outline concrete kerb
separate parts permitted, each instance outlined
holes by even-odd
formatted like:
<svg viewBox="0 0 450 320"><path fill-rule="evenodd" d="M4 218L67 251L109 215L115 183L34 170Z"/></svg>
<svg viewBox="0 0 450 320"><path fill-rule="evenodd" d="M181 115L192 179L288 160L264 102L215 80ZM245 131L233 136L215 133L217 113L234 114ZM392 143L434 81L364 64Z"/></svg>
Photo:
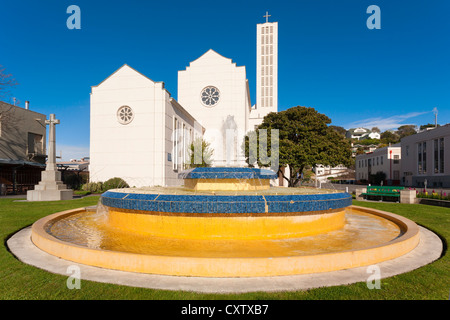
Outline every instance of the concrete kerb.
<svg viewBox="0 0 450 320"><path fill-rule="evenodd" d="M240 293L260 291L270 292L303 290L321 287L335 286L367 281L371 275L366 267L362 267L330 272L289 276L237 278L216 278L168 276L138 273L119 271L84 265L55 257L37 248L31 241L31 226L14 234L7 242L8 249L22 262L53 273L67 276L71 276L68 268L72 266L78 266L80 270L80 276L82 280L86 280L113 284L164 290L179 290L206 293ZM443 250L443 245L441 240L437 235L425 228L419 226L420 232L420 241L418 246L410 252L398 258L376 264L379 268L381 278L386 278L414 270L430 263L440 258Z"/></svg>

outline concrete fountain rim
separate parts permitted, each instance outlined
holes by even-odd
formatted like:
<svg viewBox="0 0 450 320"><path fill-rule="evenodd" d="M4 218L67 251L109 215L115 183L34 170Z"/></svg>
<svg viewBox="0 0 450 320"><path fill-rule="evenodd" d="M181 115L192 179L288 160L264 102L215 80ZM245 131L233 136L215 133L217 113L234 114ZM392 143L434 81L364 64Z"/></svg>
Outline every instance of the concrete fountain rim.
<svg viewBox="0 0 450 320"><path fill-rule="evenodd" d="M223 278L187 277L158 275L120 271L85 265L56 257L45 252L36 247L31 240L31 226L21 230L8 239L7 245L13 255L22 262L56 274L70 276L69 268L78 267L80 271L81 280L85 280L106 283L161 290L188 291L203 293L240 293L260 291L272 292L305 290L322 287L345 285L360 282L366 282L371 274L368 266L323 273L269 277ZM382 262L375 266L379 268L381 279L412 271L435 261L441 257L443 246L441 239L435 234L426 228L419 226L420 234L420 241L416 248L404 255L394 259Z"/></svg>
<svg viewBox="0 0 450 320"><path fill-rule="evenodd" d="M206 277L159 275L115 270L86 265L57 257L45 252L37 247L31 240L32 229L28 227L14 234L7 242L9 249L17 258L23 262L53 273L67 275L68 266L78 266L81 271L81 279L115 284L156 289L175 290L183 290L207 293L239 293L257 291L286 291L301 290L320 287L347 284L368 280L368 266L364 266L334 271L309 274L255 277ZM426 228L417 226L417 230L420 240L414 249L405 254L393 259L377 263L376 266L380 268L382 278L408 272L430 263L440 258L443 248L441 239ZM69 214L75 210L70 210L57 214Z"/></svg>

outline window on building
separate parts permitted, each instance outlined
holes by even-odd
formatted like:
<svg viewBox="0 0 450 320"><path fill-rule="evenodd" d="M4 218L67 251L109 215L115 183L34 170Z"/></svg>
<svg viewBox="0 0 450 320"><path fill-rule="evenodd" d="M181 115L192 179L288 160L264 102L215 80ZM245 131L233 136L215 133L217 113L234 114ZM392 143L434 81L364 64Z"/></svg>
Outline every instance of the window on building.
<svg viewBox="0 0 450 320"><path fill-rule="evenodd" d="M422 156L422 143L419 143L418 146L418 172L419 174L423 173Z"/></svg>
<svg viewBox="0 0 450 320"><path fill-rule="evenodd" d="M423 174L426 173L427 169L426 152L426 142L421 142L423 143L418 143L418 172L419 174Z"/></svg>
<svg viewBox="0 0 450 320"><path fill-rule="evenodd" d="M44 153L43 150L43 137L42 135L28 132L28 153L31 154L37 154L41 155Z"/></svg>
<svg viewBox="0 0 450 320"><path fill-rule="evenodd" d="M380 160L381 165L383 165L383 155L382 157L381 155Z"/></svg>
<svg viewBox="0 0 450 320"><path fill-rule="evenodd" d="M426 147L427 147L426 142L423 142L423 147L421 148L423 148L422 152L423 152L422 158L423 164L423 173L426 173L427 171L427 164Z"/></svg>
<svg viewBox="0 0 450 320"><path fill-rule="evenodd" d="M440 140L436 139L434 141L434 173L439 173L439 141Z"/></svg>
<svg viewBox="0 0 450 320"><path fill-rule="evenodd" d="M394 164L399 164L399 155L394 155Z"/></svg>
<svg viewBox="0 0 450 320"><path fill-rule="evenodd" d="M434 173L444 173L444 138L434 139Z"/></svg>
<svg viewBox="0 0 450 320"><path fill-rule="evenodd" d="M394 180L398 180L400 179L400 175L398 170L394 170L393 173L393 178Z"/></svg>
<svg viewBox="0 0 450 320"><path fill-rule="evenodd" d="M173 170L177 170L178 168L178 162L179 158L178 153L179 146L178 141L178 136L179 134L177 128L178 130L179 123L177 118L175 117L174 116L173 124L173 128L172 137L173 143L172 162Z"/></svg>
<svg viewBox="0 0 450 320"><path fill-rule="evenodd" d="M188 142L188 136L186 126L183 122L182 139L182 162L183 170L184 168L187 160Z"/></svg>

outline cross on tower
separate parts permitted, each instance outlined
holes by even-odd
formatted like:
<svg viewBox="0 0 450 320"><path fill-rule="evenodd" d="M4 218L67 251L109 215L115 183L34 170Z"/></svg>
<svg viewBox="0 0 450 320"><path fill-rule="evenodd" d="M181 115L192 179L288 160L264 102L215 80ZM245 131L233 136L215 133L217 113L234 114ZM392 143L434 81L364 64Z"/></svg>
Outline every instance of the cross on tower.
<svg viewBox="0 0 450 320"><path fill-rule="evenodd" d="M268 19L271 15L268 14L268 11L266 11L266 15L262 17L265 17L266 19L266 23L268 23Z"/></svg>
<svg viewBox="0 0 450 320"><path fill-rule="evenodd" d="M60 122L60 120L56 119L55 118L55 114L50 114L50 118L47 120L45 120L45 123L50 125L59 124Z"/></svg>

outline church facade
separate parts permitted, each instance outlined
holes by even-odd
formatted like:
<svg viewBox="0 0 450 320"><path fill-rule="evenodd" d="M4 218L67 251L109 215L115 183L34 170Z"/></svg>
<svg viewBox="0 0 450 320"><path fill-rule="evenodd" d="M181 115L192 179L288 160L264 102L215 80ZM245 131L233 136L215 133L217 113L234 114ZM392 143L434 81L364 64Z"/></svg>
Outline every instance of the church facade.
<svg viewBox="0 0 450 320"><path fill-rule="evenodd" d="M90 132L90 182L104 181L114 177L121 177L131 186L175 186L181 183L178 174L189 166L189 147L196 138L202 138L209 142L213 153L211 166L246 166L245 159L241 146L245 135L262 122L264 116L270 112L277 112L277 23L257 24L257 66L260 70L257 74L257 103L251 106L250 91L245 66L238 66L232 60L221 55L213 50L209 50L178 73L178 95L176 101L165 88L163 82L156 82L127 65L123 66L97 86L93 86L91 91Z"/></svg>
<svg viewBox="0 0 450 320"><path fill-rule="evenodd" d="M211 147L214 151L212 165L217 166L240 166L245 165L245 159L241 151L241 143L249 128L248 123L251 110L250 94L245 67L236 65L232 60L224 57L212 50L210 50L199 58L191 63L186 69L178 72L178 101L181 105L186 106L193 117L205 127L204 139L211 143Z"/></svg>

